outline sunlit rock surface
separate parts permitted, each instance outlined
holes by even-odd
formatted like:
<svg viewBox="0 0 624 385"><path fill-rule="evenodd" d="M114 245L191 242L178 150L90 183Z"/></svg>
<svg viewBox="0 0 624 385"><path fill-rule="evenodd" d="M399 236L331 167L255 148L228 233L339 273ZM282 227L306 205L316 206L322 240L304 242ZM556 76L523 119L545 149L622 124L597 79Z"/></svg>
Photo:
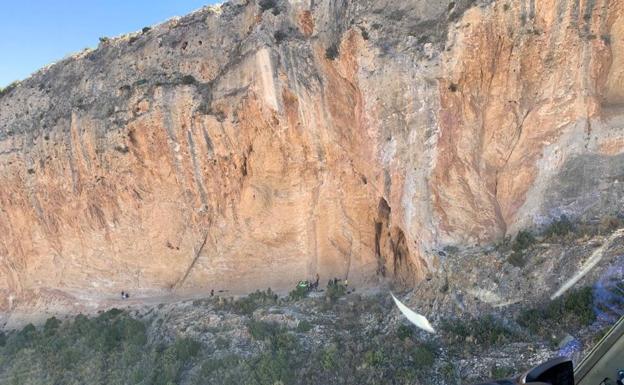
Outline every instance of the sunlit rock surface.
<svg viewBox="0 0 624 385"><path fill-rule="evenodd" d="M300 279L342 277L361 287L390 279L409 286L440 269L436 251L447 245L485 244L527 227L542 226L563 214L585 219L616 213L624 203L624 1L618 0L455 2L365 0L323 1L233 2L199 11L128 36L103 41L96 50L83 52L36 73L0 96L0 310L84 307L127 289L136 295L154 296L226 290L242 293L259 288L289 289Z"/></svg>

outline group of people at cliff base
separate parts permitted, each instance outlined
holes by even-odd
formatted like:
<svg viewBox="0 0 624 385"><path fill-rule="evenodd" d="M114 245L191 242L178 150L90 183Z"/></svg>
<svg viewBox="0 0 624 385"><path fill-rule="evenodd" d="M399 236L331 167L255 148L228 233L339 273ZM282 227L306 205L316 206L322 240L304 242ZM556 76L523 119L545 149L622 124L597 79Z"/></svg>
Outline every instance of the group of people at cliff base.
<svg viewBox="0 0 624 385"><path fill-rule="evenodd" d="M315 279L313 282L305 280L306 281L299 281L298 286L308 290L309 291L319 291L319 285L320 277L317 273ZM333 285L333 286L341 284L348 288L348 279L343 281L339 278L333 278L328 281L328 287Z"/></svg>
<svg viewBox="0 0 624 385"><path fill-rule="evenodd" d="M314 282L309 281L307 280L298 282L298 287L301 287L309 291L319 291L319 285L320 277L317 273ZM334 285L343 284L348 289L348 280L345 279L344 282L339 278L333 278L328 281L328 287ZM124 300L130 298L129 293L125 291L121 291L121 299ZM213 297L215 293L213 288L210 292L210 296ZM222 292L225 290L221 290L218 292Z"/></svg>
<svg viewBox="0 0 624 385"><path fill-rule="evenodd" d="M330 279L328 282L328 287L333 286L343 285L346 291L349 292L348 289L348 281L346 278L343 282L340 278L333 278L335 279Z"/></svg>
<svg viewBox="0 0 624 385"><path fill-rule="evenodd" d="M317 273L316 278L314 282L309 281L307 280L303 280L298 282L297 287L304 289L308 291L314 291L318 290L318 288L320 277Z"/></svg>

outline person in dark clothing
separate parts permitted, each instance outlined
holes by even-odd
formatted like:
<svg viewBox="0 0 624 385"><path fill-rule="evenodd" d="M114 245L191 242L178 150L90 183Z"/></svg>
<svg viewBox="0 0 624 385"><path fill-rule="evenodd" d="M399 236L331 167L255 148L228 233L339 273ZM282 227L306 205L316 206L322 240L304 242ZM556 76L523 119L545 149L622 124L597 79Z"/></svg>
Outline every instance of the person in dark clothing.
<svg viewBox="0 0 624 385"><path fill-rule="evenodd" d="M125 295L125 299L128 299L129 297L129 293L126 292Z"/></svg>
<svg viewBox="0 0 624 385"><path fill-rule="evenodd" d="M213 297L214 295L214 289L211 289L210 296Z"/></svg>
<svg viewBox="0 0 624 385"><path fill-rule="evenodd" d="M121 291L121 299L125 299L126 298L125 293L124 291Z"/></svg>

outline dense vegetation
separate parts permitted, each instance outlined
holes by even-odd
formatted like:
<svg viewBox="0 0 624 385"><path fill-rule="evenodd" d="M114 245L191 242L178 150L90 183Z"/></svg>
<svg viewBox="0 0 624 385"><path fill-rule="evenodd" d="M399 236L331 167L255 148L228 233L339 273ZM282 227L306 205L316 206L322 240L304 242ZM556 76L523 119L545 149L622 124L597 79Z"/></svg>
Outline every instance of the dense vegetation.
<svg viewBox="0 0 624 385"><path fill-rule="evenodd" d="M239 300L211 301L210 306L216 311L226 311L248 320L246 327L249 345L259 344L260 348L241 352L230 348L230 340L221 336L212 344L203 344L191 338L179 336L169 340L160 340L161 334L153 332L162 325L151 317L132 318L127 312L115 309L90 318L81 315L65 322L52 317L41 327L28 325L21 330L0 335L0 383L15 384L234 384L260 385L265 384L375 384L391 375L397 384L410 383L431 371L438 352L434 344L418 340L410 326L393 327L389 335L383 334L381 321L375 321L373 329L358 316L364 309L381 318L380 308L366 300L360 300L352 306L338 306L333 302L338 294L333 290L328 298L310 302L320 307L316 310L331 312L334 321L320 321L316 325L304 319L292 328L279 323L255 319L253 310L266 306L273 306L279 301L294 301L290 299L279 299L271 292L258 292ZM334 328L333 338L320 345L309 335L318 326ZM207 305L196 301L195 306Z"/></svg>
<svg viewBox="0 0 624 385"><path fill-rule="evenodd" d="M496 246L501 252L510 252L507 261L511 264L517 267L525 267L528 255L534 245L540 242L551 243L561 243L575 239L586 237L592 237L598 235L607 235L615 230L624 226L624 218L621 213L617 215L608 215L604 216L598 221L586 222L580 221L572 222L567 216L563 215L538 231L530 230L526 229L518 232L513 239L506 238Z"/></svg>
<svg viewBox="0 0 624 385"><path fill-rule="evenodd" d="M492 347L523 340L522 336L516 329L491 315L488 315L476 318L470 317L464 319L450 320L443 320L439 327L449 343L448 345L458 352Z"/></svg>
<svg viewBox="0 0 624 385"><path fill-rule="evenodd" d="M227 330L209 330L217 336L209 344L184 335L185 328L173 333L162 333L163 320L150 312L140 317L132 317L127 312L115 309L90 318L80 315L66 322L51 317L42 327L28 325L21 330L0 334L0 384L187 384L191 385L212 384L272 385L277 384L385 384L390 377L393 384L429 383L430 378L443 379L447 384L456 383L459 377L455 364L458 357L482 354L489 349L503 347L512 343L538 339L545 341L555 332L584 327L595 320L591 288L572 291L558 300L520 312L515 319L489 315L444 320L438 323L439 333L434 337L422 334L406 323L387 322L392 303L386 298L353 296L344 299L344 289L333 285L324 298L279 297L270 291L260 291L239 299L210 299L192 302L193 308L207 307L212 314L220 313L243 320L239 330L239 349L234 348ZM279 314L295 305L304 305L313 317L300 320L295 326L263 319L258 314ZM508 366L493 365L489 371L493 377L502 377L514 371ZM322 329L331 331L324 335L318 333Z"/></svg>
<svg viewBox="0 0 624 385"><path fill-rule="evenodd" d="M546 337L551 336L555 333L559 333L566 330L573 330L591 324L596 318L595 311L593 305L593 294L591 288L583 288L581 289L569 292L565 295L536 308L528 309L521 312L518 318L518 323L522 326L528 328L531 333Z"/></svg>
<svg viewBox="0 0 624 385"><path fill-rule="evenodd" d="M178 383L183 372L199 353L201 346L195 341L185 338L179 338L169 343L148 342L147 327L145 322L130 317L120 310L113 309L93 318L88 318L80 315L68 322L62 322L54 318L49 318L43 327L39 329L30 324L19 331L11 333L4 339L0 352L0 383L15 384L160 384L164 385Z"/></svg>

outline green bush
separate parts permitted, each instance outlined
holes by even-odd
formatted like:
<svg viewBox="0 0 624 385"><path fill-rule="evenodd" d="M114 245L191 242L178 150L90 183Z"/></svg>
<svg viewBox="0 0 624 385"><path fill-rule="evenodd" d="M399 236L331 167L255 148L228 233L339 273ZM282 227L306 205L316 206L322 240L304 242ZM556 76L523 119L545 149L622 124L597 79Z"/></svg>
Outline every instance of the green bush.
<svg viewBox="0 0 624 385"><path fill-rule="evenodd" d="M37 330L33 324L27 324L22 330L18 332L13 334L9 340L9 351L16 352L22 349L32 346L38 336Z"/></svg>
<svg viewBox="0 0 624 385"><path fill-rule="evenodd" d="M336 302L340 297L344 296L346 292L346 288L344 284L341 283L343 282L334 282L332 279L328 284L325 297L326 296L331 302Z"/></svg>
<svg viewBox="0 0 624 385"><path fill-rule="evenodd" d="M277 6L277 1L275 0L260 0L258 4L259 4L261 10L264 12L268 10L272 10L273 15L277 15L281 12Z"/></svg>
<svg viewBox="0 0 624 385"><path fill-rule="evenodd" d="M403 340L408 339L412 337L414 333L413 328L410 327L402 324L397 328L397 333L396 331L397 337L401 340Z"/></svg>
<svg viewBox="0 0 624 385"><path fill-rule="evenodd" d="M200 373L203 379L210 378L213 374L229 370L235 368L240 364L241 358L236 355L228 355L221 358L211 358L207 360L202 363Z"/></svg>
<svg viewBox="0 0 624 385"><path fill-rule="evenodd" d="M492 366L490 370L490 374L491 378L497 380L497 379L501 379L508 378L514 374L514 369L506 366L500 366L496 364Z"/></svg>
<svg viewBox="0 0 624 385"><path fill-rule="evenodd" d="M261 354L252 364L254 375L260 385L290 384L294 383L295 375L295 371L290 359L289 352L279 351L271 351Z"/></svg>
<svg viewBox="0 0 624 385"><path fill-rule="evenodd" d="M45 324L44 327L44 333L47 337L48 336L54 335L61 324L61 321L54 317L52 317L47 319Z"/></svg>
<svg viewBox="0 0 624 385"><path fill-rule="evenodd" d="M226 349L230 347L230 340L221 336L218 336L215 341L215 345L217 349Z"/></svg>
<svg viewBox="0 0 624 385"><path fill-rule="evenodd" d="M178 359L182 361L186 361L197 356L201 348L201 344L193 339L186 337L185 338L177 339L174 346L176 353Z"/></svg>
<svg viewBox="0 0 624 385"><path fill-rule="evenodd" d="M484 346L499 346L507 343L521 340L521 336L501 321L495 318L491 314L477 318L449 320L445 320L440 324L440 329L451 341L464 342L471 338L476 344Z"/></svg>
<svg viewBox="0 0 624 385"><path fill-rule="evenodd" d="M283 331L283 329L278 323L274 322L259 321L255 320L251 320L248 324L248 330L254 340L263 340L270 339L274 337Z"/></svg>
<svg viewBox="0 0 624 385"><path fill-rule="evenodd" d="M257 381L253 375L253 371L250 365L249 361L237 355L232 354L218 358L209 358L201 365L201 369L193 382L196 385L214 384L225 385L257 384Z"/></svg>
<svg viewBox="0 0 624 385"><path fill-rule="evenodd" d="M527 249L535 243L535 238L531 232L526 230L521 230L516 236L513 243L512 248L515 251L521 251Z"/></svg>
<svg viewBox="0 0 624 385"><path fill-rule="evenodd" d="M282 30L279 30L274 33L274 38L277 44L279 44L287 38L288 36L287 32Z"/></svg>
<svg viewBox="0 0 624 385"><path fill-rule="evenodd" d="M305 320L301 320L297 325L296 331L302 333L306 333L312 329L314 327L313 326L309 321Z"/></svg>
<svg viewBox="0 0 624 385"><path fill-rule="evenodd" d="M436 356L435 347L430 344L420 344L414 348L414 350L412 353L412 358L414 362L416 368L424 369L429 368L434 364Z"/></svg>
<svg viewBox="0 0 624 385"><path fill-rule="evenodd" d="M299 285L289 293L289 298L294 301L300 300L308 296L308 289Z"/></svg>
<svg viewBox="0 0 624 385"><path fill-rule="evenodd" d="M559 237L564 236L574 231L574 227L571 221L563 214L559 219L552 222L544 231L544 235L549 239L553 239Z"/></svg>
<svg viewBox="0 0 624 385"><path fill-rule="evenodd" d="M182 372L202 353L198 342L188 339L176 339L169 345L159 345L149 344L147 340L147 325L140 320L131 317L121 310L114 309L91 318L80 315L64 323L53 317L47 320L40 334L33 325L28 325L18 332L11 333L6 339L4 346L0 346L0 368L3 378L11 378L25 373L29 373L24 382L32 385L94 383L120 384L124 383L161 384L178 383Z"/></svg>
<svg viewBox="0 0 624 385"><path fill-rule="evenodd" d="M549 302L541 306L522 311L517 318L517 322L522 326L527 328L533 333L543 336L548 336L557 331L564 331L570 328L577 328L587 326L595 321L596 317L593 305L593 290L588 287L569 291L565 295Z"/></svg>
<svg viewBox="0 0 624 385"><path fill-rule="evenodd" d="M440 368L440 372L446 384L452 385L456 385L457 383L457 378L456 369L453 363L451 362L447 362Z"/></svg>
<svg viewBox="0 0 624 385"><path fill-rule="evenodd" d="M515 238L511 246L513 251L509 258L508 257L508 262L514 266L519 267L524 267L526 263L525 256L525 251L534 244L536 240L532 233L528 231L524 230L518 233Z"/></svg>
<svg viewBox="0 0 624 385"><path fill-rule="evenodd" d="M244 297L234 301L231 309L236 313L246 315L250 315L260 306L254 300L248 297Z"/></svg>
<svg viewBox="0 0 624 385"><path fill-rule="evenodd" d="M507 260L512 266L518 267L522 268L522 267L526 266L526 262L525 257L523 252L518 252L514 251L509 257Z"/></svg>
<svg viewBox="0 0 624 385"><path fill-rule="evenodd" d="M277 303L278 297L270 288L265 291L257 291L246 296L235 300L228 305L226 305L227 309L241 315L251 315L257 309L263 306Z"/></svg>
<svg viewBox="0 0 624 385"><path fill-rule="evenodd" d="M111 309L92 320L86 321L81 321L80 327L83 333L94 347L101 351L107 352L112 350L119 349L125 343L132 345L142 346L147 342L146 327L142 322L127 316L120 309Z"/></svg>
<svg viewBox="0 0 624 385"><path fill-rule="evenodd" d="M374 349L367 351L364 356L364 362L367 366L374 367L378 367L383 365L384 363L384 352L380 350Z"/></svg>
<svg viewBox="0 0 624 385"><path fill-rule="evenodd" d="M184 75L181 79L181 83L185 85L197 84L197 81L194 76L190 75Z"/></svg>
<svg viewBox="0 0 624 385"><path fill-rule="evenodd" d="M20 82L16 81L11 83L7 86L3 88L1 86L0 89L0 96L2 96L9 93L9 92L17 87L19 83Z"/></svg>
<svg viewBox="0 0 624 385"><path fill-rule="evenodd" d="M338 367L338 351L335 345L331 345L324 349L322 353L321 364L323 369L328 370L332 370Z"/></svg>
<svg viewBox="0 0 624 385"><path fill-rule="evenodd" d="M337 44L333 44L328 47L327 48L325 52L325 57L330 60L335 60L339 55L339 49Z"/></svg>
<svg viewBox="0 0 624 385"><path fill-rule="evenodd" d="M601 219L600 224L600 233L605 234L611 233L624 225L622 219L616 216L611 215L607 215Z"/></svg>

